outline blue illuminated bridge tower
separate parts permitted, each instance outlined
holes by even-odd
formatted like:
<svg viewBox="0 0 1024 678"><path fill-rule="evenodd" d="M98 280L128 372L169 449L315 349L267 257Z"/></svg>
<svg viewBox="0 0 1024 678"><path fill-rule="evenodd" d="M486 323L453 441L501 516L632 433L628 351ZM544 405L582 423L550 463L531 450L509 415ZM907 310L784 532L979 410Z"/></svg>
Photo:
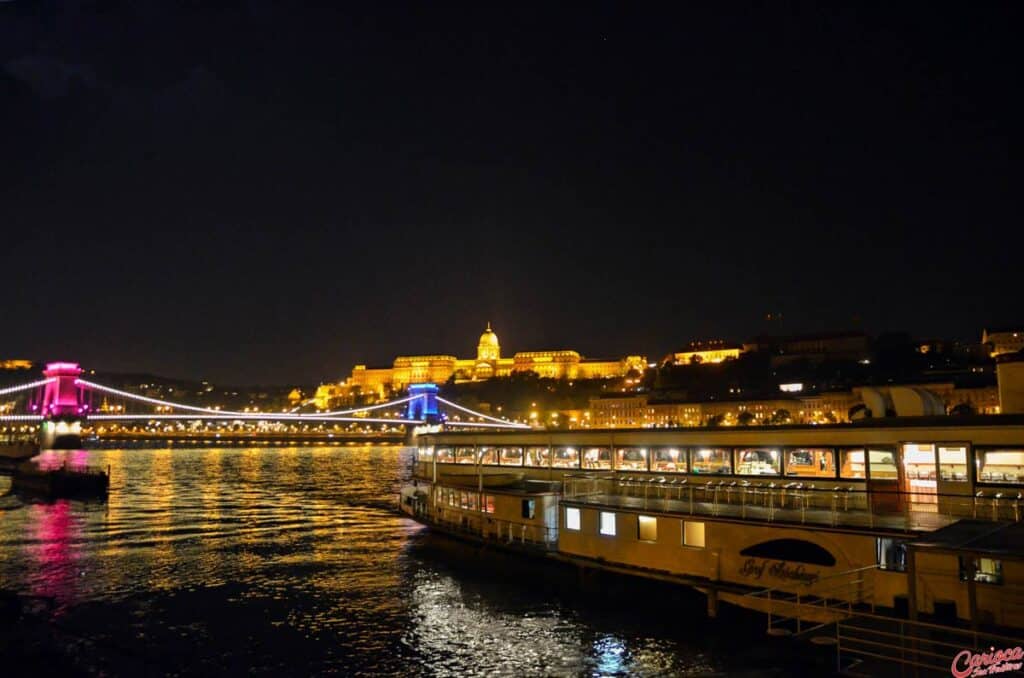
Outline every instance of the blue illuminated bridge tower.
<svg viewBox="0 0 1024 678"><path fill-rule="evenodd" d="M409 385L409 400L406 411L406 419L423 421L428 424L434 424L440 422L440 416L438 408L438 386L433 383L421 383Z"/></svg>

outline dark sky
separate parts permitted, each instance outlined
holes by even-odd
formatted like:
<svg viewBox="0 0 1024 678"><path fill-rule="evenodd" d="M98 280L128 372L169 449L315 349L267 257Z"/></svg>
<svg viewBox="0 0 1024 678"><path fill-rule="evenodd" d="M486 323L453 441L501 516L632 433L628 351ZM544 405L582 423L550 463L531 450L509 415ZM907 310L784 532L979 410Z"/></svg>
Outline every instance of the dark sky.
<svg viewBox="0 0 1024 678"><path fill-rule="evenodd" d="M857 328L976 339L984 326L1022 322L1019 175L1010 161L1010 136L1020 128L1020 15L1011 3L873 3L867 7L705 3L696 8L636 3L472 3L325 3L326 9L295 8L293 2L46 2L0 1L0 261L4 293L0 313L0 357L80 360L88 366L246 383L290 383L338 379L356 362L386 363L400 353L440 352L471 356L484 322L492 321L506 351L570 347L595 358L641 352L654 358L699 338ZM766 312L783 312L782 324L765 324Z"/></svg>

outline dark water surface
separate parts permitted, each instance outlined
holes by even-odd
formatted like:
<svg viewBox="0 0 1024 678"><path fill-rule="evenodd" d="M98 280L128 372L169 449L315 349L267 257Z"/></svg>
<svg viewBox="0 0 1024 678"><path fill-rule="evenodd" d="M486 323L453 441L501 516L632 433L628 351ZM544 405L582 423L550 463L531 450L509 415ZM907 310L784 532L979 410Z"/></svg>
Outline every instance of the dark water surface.
<svg viewBox="0 0 1024 678"><path fill-rule="evenodd" d="M470 549L446 545L394 511L396 490L409 473L410 449L377 447L264 448L49 451L43 463L82 462L112 468L112 487L108 503L63 502L21 505L11 496L0 498L0 587L52 598L55 638L86 673L204 675L251 673L270 675L352 674L455 675L666 675L735 673L771 666L772 659L733 652L749 641L710 630L699 602L683 600L665 616L665 603L583 593L529 561L479 557ZM0 495L9 488L9 479L0 477Z"/></svg>

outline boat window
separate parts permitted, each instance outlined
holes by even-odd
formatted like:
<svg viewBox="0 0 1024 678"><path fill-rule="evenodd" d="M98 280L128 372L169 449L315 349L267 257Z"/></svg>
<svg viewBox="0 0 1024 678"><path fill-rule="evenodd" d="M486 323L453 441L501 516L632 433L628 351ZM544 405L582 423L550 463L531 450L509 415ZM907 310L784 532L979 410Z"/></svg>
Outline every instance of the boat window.
<svg viewBox="0 0 1024 678"><path fill-rule="evenodd" d="M924 444L908 443L903 445L903 462L906 476L908 480L934 481L936 477L935 454L935 444ZM876 468L872 465L872 474Z"/></svg>
<svg viewBox="0 0 1024 678"><path fill-rule="evenodd" d="M536 501L533 499L523 499L521 502L521 517L527 519L533 519L535 516Z"/></svg>
<svg viewBox="0 0 1024 678"><path fill-rule="evenodd" d="M543 446L532 446L526 448L525 461L525 466L540 467L548 467L550 464L550 448Z"/></svg>
<svg viewBox="0 0 1024 678"><path fill-rule="evenodd" d="M498 465L498 450L494 447L481 446L479 449L480 459L480 463L486 465Z"/></svg>
<svg viewBox="0 0 1024 678"><path fill-rule="evenodd" d="M565 528L569 530L579 531L581 522L580 509L572 507L565 507Z"/></svg>
<svg viewBox="0 0 1024 678"><path fill-rule="evenodd" d="M417 461L428 461L433 459L434 451L434 447L429 445L425 445L417 448Z"/></svg>
<svg viewBox="0 0 1024 678"><path fill-rule="evenodd" d="M609 448L590 447L584 449L582 460L583 460L582 467L588 469L611 469L612 461L612 454Z"/></svg>
<svg viewBox="0 0 1024 678"><path fill-rule="evenodd" d="M995 449L975 450L978 476L978 482L1024 484L1024 448L999 448Z"/></svg>
<svg viewBox="0 0 1024 678"><path fill-rule="evenodd" d="M701 548L705 548L705 523L692 521L683 521L683 545L688 547Z"/></svg>
<svg viewBox="0 0 1024 678"><path fill-rule="evenodd" d="M493 514L495 511L495 495L485 495L485 498L483 510L486 513Z"/></svg>
<svg viewBox="0 0 1024 678"><path fill-rule="evenodd" d="M452 447L438 447L435 449L436 455L436 460L439 462L454 462L454 455Z"/></svg>
<svg viewBox="0 0 1024 678"><path fill-rule="evenodd" d="M743 475L780 475L781 456L779 450L774 448L745 448L736 450L736 473Z"/></svg>
<svg viewBox="0 0 1024 678"><path fill-rule="evenodd" d="M865 462L863 449L842 449L839 451L840 459L840 478L846 478L861 479L866 478Z"/></svg>
<svg viewBox="0 0 1024 678"><path fill-rule="evenodd" d="M939 445L938 450L940 479L944 481L961 482L968 482L967 458L967 447L963 445Z"/></svg>
<svg viewBox="0 0 1024 678"><path fill-rule="evenodd" d="M557 468L579 468L579 449L572 447L557 447L555 450L552 465Z"/></svg>
<svg viewBox="0 0 1024 678"><path fill-rule="evenodd" d="M1003 584L1003 570L1001 560L986 558L973 558L974 570L974 580L977 582L991 584ZM960 581L967 581L967 557L962 556L959 558L960 572Z"/></svg>
<svg viewBox="0 0 1024 678"><path fill-rule="evenodd" d="M473 447L466 446L464 447L457 447L455 452L456 456L455 463L472 464L476 464L476 455Z"/></svg>
<svg viewBox="0 0 1024 678"><path fill-rule="evenodd" d="M702 474L728 474L732 472L731 450L727 448L695 448L690 451L690 460L692 472Z"/></svg>
<svg viewBox="0 0 1024 678"><path fill-rule="evenodd" d="M895 452L892 450L868 448L868 457L870 466L869 471L872 480L894 480L898 479L898 472L896 464Z"/></svg>
<svg viewBox="0 0 1024 678"><path fill-rule="evenodd" d="M663 472L686 472L686 458L685 451L678 448L654 448L651 452L651 470Z"/></svg>
<svg viewBox="0 0 1024 678"><path fill-rule="evenodd" d="M740 555L744 556L827 566L831 567L836 564L835 557L826 549L812 542L796 539L777 539L759 543L741 550Z"/></svg>
<svg viewBox="0 0 1024 678"><path fill-rule="evenodd" d="M652 516L645 516L641 515L637 517L637 539L643 541L657 541L657 518Z"/></svg>
<svg viewBox="0 0 1024 678"><path fill-rule="evenodd" d="M645 448L625 447L627 448L616 448L616 468L620 470L628 470L647 471L647 462L648 450Z"/></svg>
<svg viewBox="0 0 1024 678"><path fill-rule="evenodd" d="M474 511L479 510L479 495L474 492L467 493L467 508Z"/></svg>
<svg viewBox="0 0 1024 678"><path fill-rule="evenodd" d="M600 514L600 525L599 530L600 534L610 536L616 536L616 514L612 512L602 512Z"/></svg>
<svg viewBox="0 0 1024 678"><path fill-rule="evenodd" d="M905 541L888 538L876 538L876 563L880 569L889 571L906 572L906 548Z"/></svg>
<svg viewBox="0 0 1024 678"><path fill-rule="evenodd" d="M523 466L523 448L519 447L502 447L500 453L500 464L504 466Z"/></svg>
<svg viewBox="0 0 1024 678"><path fill-rule="evenodd" d="M835 451L830 448L799 448L795 449L786 449L785 454L785 474L788 476L834 478L836 474L835 459Z"/></svg>

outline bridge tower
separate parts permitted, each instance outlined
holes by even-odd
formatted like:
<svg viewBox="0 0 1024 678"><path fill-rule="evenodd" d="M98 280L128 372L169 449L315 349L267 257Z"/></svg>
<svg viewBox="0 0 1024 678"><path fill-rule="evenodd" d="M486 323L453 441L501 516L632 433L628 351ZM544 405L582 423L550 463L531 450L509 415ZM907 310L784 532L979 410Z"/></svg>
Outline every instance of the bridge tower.
<svg viewBox="0 0 1024 678"><path fill-rule="evenodd" d="M67 362L54 362L47 364L43 372L44 376L53 380L44 386L40 413L44 418L41 430L40 442L42 449L77 449L81 447L81 422L90 407L83 400L82 390L76 382L82 370L77 363Z"/></svg>
<svg viewBox="0 0 1024 678"><path fill-rule="evenodd" d="M439 387L433 383L421 383L409 385L409 396L413 398L407 405L406 418L413 420L422 420L428 423L437 423L440 417L438 409L437 398Z"/></svg>

